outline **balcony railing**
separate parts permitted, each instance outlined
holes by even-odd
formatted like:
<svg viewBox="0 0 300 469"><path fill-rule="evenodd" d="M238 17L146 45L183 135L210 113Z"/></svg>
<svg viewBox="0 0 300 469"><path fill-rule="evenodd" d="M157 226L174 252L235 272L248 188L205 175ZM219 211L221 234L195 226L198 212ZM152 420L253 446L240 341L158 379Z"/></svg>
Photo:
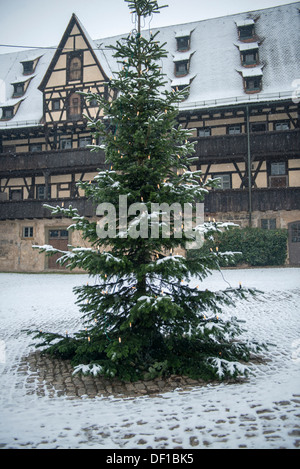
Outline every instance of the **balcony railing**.
<svg viewBox="0 0 300 469"><path fill-rule="evenodd" d="M94 207L91 201L83 197L79 198L73 199L66 199L36 200L8 201L0 202L0 220L28 219L61 218L61 216L53 216L50 210L44 207L44 204L54 206L58 205L67 208L71 205L73 208L77 208L80 215L83 215L87 217L91 217L95 215L96 207Z"/></svg>
<svg viewBox="0 0 300 469"><path fill-rule="evenodd" d="M58 150L38 152L7 154L0 154L0 171L1 177L11 176L19 174L23 176L27 174L32 175L42 174L46 170L52 173L61 173L81 171L84 170L89 171L93 171L104 166L105 156L103 151L93 152L86 148L78 148L80 149L64 150Z"/></svg>
<svg viewBox="0 0 300 469"><path fill-rule="evenodd" d="M105 161L105 156L103 151L93 152L86 148L78 148L80 149L57 150L38 152L32 152L9 154L0 154L0 169L1 177L12 176L12 173L23 176L34 173L36 175L46 170L55 173L60 173L80 171L84 169L92 171L100 167L104 167ZM250 151L252 160L264 158L264 159L280 157L280 158L298 156L299 158L300 140L300 129L293 129L295 130L267 132L250 132ZM196 155L201 162L225 162L229 159L245 159L248 154L248 149L247 134L240 134L236 135L229 135L202 137L192 139L195 144Z"/></svg>
<svg viewBox="0 0 300 469"><path fill-rule="evenodd" d="M88 199L82 197L80 198L67 198L61 199L39 200L4 201L0 202L0 220L25 219L33 219L52 218L51 211L43 206L45 203L52 206L60 205L68 208L71 204L73 208L77 208L80 215L90 217L94 216L96 212L96 206ZM270 210L274 211L283 210L299 210L300 204L300 187L291 187L289 188L278 188L252 189L251 195L252 203L252 211L265 211ZM239 212L243 211L248 212L249 208L249 194L248 189L237 189L233 190L212 190L205 196L204 209L206 213L231 212Z"/></svg>
<svg viewBox="0 0 300 469"><path fill-rule="evenodd" d="M285 131L263 132L250 132L250 151L252 159L286 157L299 156L300 142L300 129ZM195 142L195 154L201 162L221 162L227 159L235 159L246 158L248 154L248 145L247 134L240 134L236 135L227 135L219 136L201 137L191 140Z"/></svg>
<svg viewBox="0 0 300 469"><path fill-rule="evenodd" d="M252 211L265 211L269 210L273 211L284 210L299 210L300 204L300 187L291 187L287 188L266 188L258 189L256 188L251 190L251 206ZM248 189L234 189L232 190L212 190L206 195L204 208L206 213L229 212L249 212L249 193Z"/></svg>

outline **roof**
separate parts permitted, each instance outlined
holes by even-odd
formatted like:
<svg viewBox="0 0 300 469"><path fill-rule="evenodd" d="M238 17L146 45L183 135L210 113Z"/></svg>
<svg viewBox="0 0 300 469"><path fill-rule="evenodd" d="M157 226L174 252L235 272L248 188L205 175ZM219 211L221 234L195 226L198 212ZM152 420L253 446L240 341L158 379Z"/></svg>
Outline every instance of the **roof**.
<svg viewBox="0 0 300 469"><path fill-rule="evenodd" d="M41 54L41 50L37 51L30 50L0 55L0 106L9 106L12 100L14 90L13 83L19 82L21 76L23 76L25 81L31 79L25 94L22 98L25 98L19 107L16 115L11 119L7 121L0 121L0 128L13 128L19 126L23 127L40 125L40 122L43 116L43 95L38 89L42 79L46 72L50 62L54 54L55 50L44 50ZM22 62L30 61L34 60L40 57L34 72L32 75L23 75L23 67Z"/></svg>
<svg viewBox="0 0 300 469"><path fill-rule="evenodd" d="M294 91L293 81L300 78L300 43L299 39L300 21L300 1L275 7L184 24L174 25L152 30L152 34L159 30L158 40L162 43L166 43L165 48L169 57L162 59L162 69L168 80L168 87L191 83L189 96L179 107L182 111L221 105L231 105L236 103L273 101L291 98ZM21 104L15 117L8 121L0 122L0 128L28 125L38 125L43 115L43 103L42 92L38 89L55 54L55 50L32 50L0 55L0 101L2 106L7 105L13 94L13 84L19 79L23 71L22 62L40 57L29 85L24 96L26 98ZM105 74L109 77L120 68L113 56L114 52L106 47L114 44L125 35L95 40L91 39L80 21L76 17ZM252 47L259 49L260 67L250 72L241 66L240 52ZM242 75L246 76L248 73L262 76L262 92L248 95L244 91ZM254 24L257 37L253 43L244 43L239 40L237 26L249 24ZM180 60L180 57L190 60L189 73L186 77L176 78L174 72L174 61ZM190 52L177 52L177 38L191 34ZM142 33L146 36L151 32L147 30Z"/></svg>

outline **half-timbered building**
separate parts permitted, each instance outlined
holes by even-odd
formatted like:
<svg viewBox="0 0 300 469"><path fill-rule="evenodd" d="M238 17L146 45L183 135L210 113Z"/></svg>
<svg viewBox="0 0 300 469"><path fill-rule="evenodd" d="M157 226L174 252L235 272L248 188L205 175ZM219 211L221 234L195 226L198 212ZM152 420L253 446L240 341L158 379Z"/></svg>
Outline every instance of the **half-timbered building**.
<svg viewBox="0 0 300 469"><path fill-rule="evenodd" d="M300 264L300 96L300 1L281 6L185 24L160 28L159 40L166 43L168 57L162 60L162 68L168 80L169 90L189 86L189 95L179 106L178 123L190 129L195 146L197 160L192 169L202 169L203 177L220 177L220 188L209 191L204 202L205 217L223 221L233 221L241 226L253 226L267 229L284 228L289 230L289 264ZM0 271L38 271L59 269L54 257L46 258L31 248L33 244L49 244L66 250L68 245L83 245L77 233L66 230L71 220L54 216L42 205L73 205L83 215L93 217L96 210L76 186L78 180L91 180L99 168L105 167L105 155L101 152L91 152L86 146L93 143L86 116L101 118L96 102L87 103L80 92L90 91L102 94L114 100L114 92L109 86L110 78L119 66L108 47L123 36L93 40L74 13L57 48L28 50L0 55Z"/></svg>

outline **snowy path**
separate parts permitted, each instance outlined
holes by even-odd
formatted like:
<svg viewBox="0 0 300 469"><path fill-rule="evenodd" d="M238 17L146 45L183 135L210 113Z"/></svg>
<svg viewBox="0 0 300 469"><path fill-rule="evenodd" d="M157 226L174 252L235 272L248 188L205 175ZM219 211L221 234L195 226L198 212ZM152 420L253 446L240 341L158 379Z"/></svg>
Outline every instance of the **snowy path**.
<svg viewBox="0 0 300 469"><path fill-rule="evenodd" d="M264 365L253 365L254 374L247 383L211 385L186 391L177 390L157 397L140 397L133 399L110 398L72 399L66 397L38 396L34 391L34 377L19 371L21 358L31 350L31 337L20 332L25 328L34 328L65 331L71 331L80 326L80 316L74 302L72 287L87 281L86 275L33 274L0 274L0 448L97 448L101 449L164 448L202 449L233 448L300 448L300 268L275 269L223 270L224 278L235 287L241 281L244 286L259 288L265 292L259 300L239 303L233 314L246 321L247 334L260 340L266 340L275 344L267 354L269 361ZM215 289L228 287L218 272L204 282L206 287ZM33 392L29 392L31 380Z"/></svg>

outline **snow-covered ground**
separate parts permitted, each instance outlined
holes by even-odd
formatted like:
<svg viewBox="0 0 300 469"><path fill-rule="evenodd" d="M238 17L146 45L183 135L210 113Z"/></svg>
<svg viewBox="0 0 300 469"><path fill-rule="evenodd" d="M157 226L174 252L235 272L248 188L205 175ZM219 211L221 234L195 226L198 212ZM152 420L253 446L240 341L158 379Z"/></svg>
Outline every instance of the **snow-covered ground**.
<svg viewBox="0 0 300 469"><path fill-rule="evenodd" d="M40 274L0 274L0 448L101 448L110 449L181 448L186 449L215 448L296 448L300 446L300 268L261 269L227 270L216 272L205 281L205 287L215 289L228 287L227 282L236 287L240 282L247 287L257 287L265 292L258 299L239 303L233 312L237 317L246 321L245 326L250 338L271 342L275 345L266 354L268 360L265 364L253 365L254 374L246 383L210 385L185 391L179 389L156 397L145 396L132 399L119 397L74 399L49 395L43 396L28 392L28 374L19 371L20 360L32 350L32 338L21 331L27 328L35 328L70 332L80 326L80 315L74 303L75 299L72 288L88 280L86 275Z"/></svg>

